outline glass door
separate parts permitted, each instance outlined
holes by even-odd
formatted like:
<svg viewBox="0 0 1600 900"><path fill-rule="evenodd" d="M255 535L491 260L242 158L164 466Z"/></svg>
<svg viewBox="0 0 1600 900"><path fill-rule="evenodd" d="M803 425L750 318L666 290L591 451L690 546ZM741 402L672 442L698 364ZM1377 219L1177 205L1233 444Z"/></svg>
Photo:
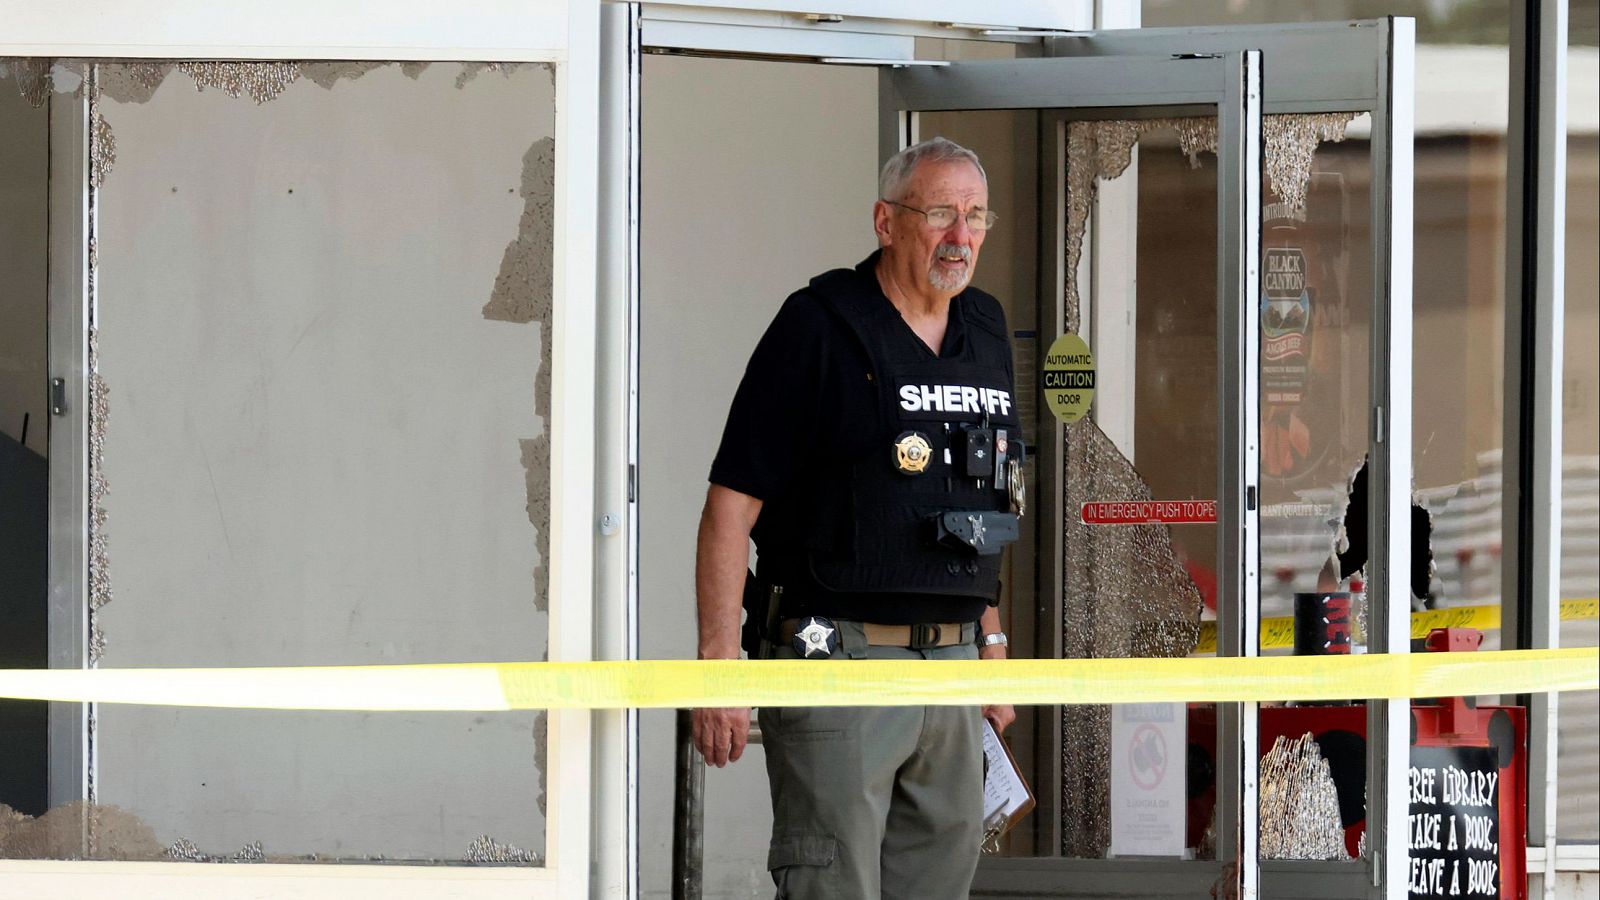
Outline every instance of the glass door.
<svg viewBox="0 0 1600 900"><path fill-rule="evenodd" d="M1207 602L1228 622L1242 622L1257 602L1254 559L1257 269L1260 229L1261 71L1259 53L1236 52L958 63L945 67L886 71L882 77L881 150L885 156L914 141L942 134L972 148L991 164L990 202L1016 225L996 231L974 282L1002 299L1013 338L1019 403L1033 417L1025 428L1035 500L1008 570L1002 613L1018 656L1071 658L1188 656L1197 649ZM1254 809L1254 719L1237 707L1142 704L1122 707L1060 707L1025 709L1007 737L1039 800L1030 821L1009 833L981 869L974 893L1023 889L1098 895L1136 885L1147 895L1201 895L1236 870L1222 863L1253 854L1239 811ZM1138 221L1186 232L1202 245L1159 297L1084 277L1085 236L1094 228L1117 228L1112 214L1097 192L1144 159L1178 160L1181 174L1167 197L1136 197ZM1175 377L1151 380L1101 341L1113 344L1112 319L1155 337ZM1235 627L1222 654L1254 655ZM1198 730L1210 759L1198 759L1187 735ZM1173 239L1145 229L1127 236L1172 245Z"/></svg>
<svg viewBox="0 0 1600 900"><path fill-rule="evenodd" d="M1132 53L1211 53L1256 48L1272 77L1263 83L1263 238L1260 253L1257 456L1261 495L1259 550L1251 560L1261 574L1260 601L1237 626L1261 654L1329 652L1406 653L1410 648L1410 611L1426 599L1430 536L1412 510L1412 336L1411 269L1414 22L1392 19L1246 28L1146 29L1049 42L1051 52L1082 58ZM1259 709L1259 805L1244 805L1257 816L1259 893L1275 897L1388 896L1408 882L1406 774L1412 732L1409 703L1354 699L1332 704L1270 703ZM1319 641L1295 625L1319 623L1325 613L1332 624ZM1139 257L1140 286L1149 289L1147 271L1162 267ZM1184 252L1178 242L1157 245L1165 257ZM1185 240L1196 254L1208 245L1192 233ZM1140 230L1159 227L1140 218ZM1235 626L1223 620L1219 637Z"/></svg>
<svg viewBox="0 0 1600 900"><path fill-rule="evenodd" d="M1016 656L1079 658L1289 654L1299 595L1345 595L1356 652L1408 652L1411 539L1409 521L1410 407L1410 262L1402 237L1410 235L1411 22L1393 19L1260 28L1148 29L1046 39L1046 58L885 70L881 77L880 153L941 133L991 158L991 206L1013 208L990 242L974 283L1002 298L1012 331L1020 402L1034 414L1028 434L1034 503L1009 567L1002 611ZM1356 699L1328 708L1286 703L1022 709L1007 738L1040 804L981 867L974 894L1198 896L1378 896L1406 881L1405 790L1408 704ZM1050 412L1052 345L1075 334L1093 359L1088 414L1063 421Z"/></svg>

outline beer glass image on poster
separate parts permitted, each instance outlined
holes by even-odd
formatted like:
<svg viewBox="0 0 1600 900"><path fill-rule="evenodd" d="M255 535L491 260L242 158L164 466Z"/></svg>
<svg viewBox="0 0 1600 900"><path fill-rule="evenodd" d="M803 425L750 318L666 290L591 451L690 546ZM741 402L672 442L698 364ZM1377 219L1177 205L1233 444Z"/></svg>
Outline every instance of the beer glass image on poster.
<svg viewBox="0 0 1600 900"><path fill-rule="evenodd" d="M1185 707L1182 703L1154 703L1150 704L1119 704L1112 708L1111 856L1180 856L1184 854L1186 811L1185 785L1187 758Z"/></svg>
<svg viewBox="0 0 1600 900"><path fill-rule="evenodd" d="M1345 248L1347 207L1343 174L1331 172L1313 173L1303 207L1293 207L1270 194L1262 216L1264 229L1260 318L1261 338L1262 467L1266 476L1299 482L1307 479L1342 439L1344 370L1347 317L1345 293L1348 277Z"/></svg>

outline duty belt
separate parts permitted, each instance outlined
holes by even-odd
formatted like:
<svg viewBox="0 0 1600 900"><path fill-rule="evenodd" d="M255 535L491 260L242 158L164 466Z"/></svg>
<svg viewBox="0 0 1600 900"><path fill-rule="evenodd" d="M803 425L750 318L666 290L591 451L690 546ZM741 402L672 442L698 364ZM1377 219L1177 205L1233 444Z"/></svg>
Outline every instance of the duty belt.
<svg viewBox="0 0 1600 900"><path fill-rule="evenodd" d="M872 646L892 646L920 650L974 643L976 636L976 625L970 623L922 623L907 625L889 625L861 623L868 644ZM793 641L797 631L804 627L802 619L789 619L781 622L779 634L780 643L787 645Z"/></svg>

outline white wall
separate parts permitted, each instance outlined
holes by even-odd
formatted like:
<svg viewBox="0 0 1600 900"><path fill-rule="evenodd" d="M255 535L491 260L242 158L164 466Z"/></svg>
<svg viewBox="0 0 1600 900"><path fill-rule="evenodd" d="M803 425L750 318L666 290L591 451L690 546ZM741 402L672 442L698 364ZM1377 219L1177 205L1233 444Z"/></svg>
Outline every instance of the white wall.
<svg viewBox="0 0 1600 900"><path fill-rule="evenodd" d="M647 658L692 658L696 654L693 579L694 539L710 468L731 399L752 348L785 297L824 269L856 264L876 247L869 213L876 189L877 72L864 68L647 56L642 85L642 308L640 514L641 655ZM762 753L755 747L728 770L709 770L706 781L705 897L770 897L772 886L764 867L771 817ZM645 711L641 726L642 882L644 897L669 897L673 783L673 716L668 711Z"/></svg>
<svg viewBox="0 0 1600 900"><path fill-rule="evenodd" d="M305 76L266 104L230 98L173 71L148 100L125 82L99 105L115 138L116 161L98 195L99 370L107 386L104 506L111 602L98 614L106 666L301 665L542 659L547 641L536 524L548 515L548 476L537 465L548 414L548 368L539 374L548 318L550 204L548 139L554 132L554 88L548 67L470 74L456 63L422 69L392 65L320 86ZM98 801L124 807L152 827L160 844L187 837L204 853L226 855L259 840L266 855L462 859L479 835L542 853L542 716L531 713L485 715L310 713L103 707L95 731Z"/></svg>

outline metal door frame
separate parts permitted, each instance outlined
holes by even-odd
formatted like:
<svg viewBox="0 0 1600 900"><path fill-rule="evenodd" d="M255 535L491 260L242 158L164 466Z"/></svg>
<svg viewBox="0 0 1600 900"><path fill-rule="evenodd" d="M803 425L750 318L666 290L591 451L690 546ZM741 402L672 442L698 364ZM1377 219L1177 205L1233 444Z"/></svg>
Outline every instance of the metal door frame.
<svg viewBox="0 0 1600 900"><path fill-rule="evenodd" d="M1220 656L1254 656L1258 653L1257 511L1258 321L1262 93L1261 54L1245 48L1199 54L1162 52L1136 41L1123 51L1089 57L954 63L946 67L884 70L880 78L880 155L885 158L917 139L919 112L991 109L1048 109L1079 118L1146 118L1193 109L1218 116L1218 302L1219 430L1218 473L1220 542L1218 571L1231 574L1219 580ZM1253 703L1220 707L1218 746L1236 748L1233 765L1218 765L1218 859L1208 861L1033 859L989 859L980 868L980 892L1036 891L1045 886L1059 895L1105 895L1106 891L1131 890L1145 896L1203 894L1226 870L1224 860L1255 860L1256 722ZM1040 437L1041 467L1061 471L1062 426L1049 438ZM1253 863L1239 869L1243 897L1256 897L1258 869ZM1046 167L1042 180L1059 209L1065 200L1059 177ZM1064 512L1058 495L1043 499L1045 521L1059 521ZM1041 142L1041 157L1061 160L1060 139ZM1059 299L1050 300L1039 320L1060 322ZM1059 575L1052 595L1061 596ZM1057 280L1076 276L1061 270Z"/></svg>
<svg viewBox="0 0 1600 900"><path fill-rule="evenodd" d="M1049 52L1072 56L1095 56L1133 52L1218 52L1249 47L1261 50L1269 76L1263 84L1265 113L1366 112L1371 116L1373 298L1369 385L1372 422L1368 451L1371 461L1369 600L1369 652L1409 653L1409 511L1412 476L1412 204L1415 71L1415 25L1412 19L1392 17L1370 21L1212 28L1144 29L1100 33L1078 40L1049 40ZM1383 896L1388 887L1406 885L1407 845L1406 769L1409 756L1410 715L1408 702L1368 701L1368 836L1372 854L1357 885L1352 875L1330 872L1326 863L1273 862L1264 876L1271 896L1315 896L1295 891L1334 889L1337 896Z"/></svg>
<svg viewBox="0 0 1600 900"><path fill-rule="evenodd" d="M1415 26L1411 19L1388 18L1361 22L1110 31L1045 39L1047 56L1074 60L1261 51L1260 114L1353 111L1371 116L1373 304L1369 366L1371 425L1368 450L1372 463L1368 597L1373 623L1368 641L1372 652L1409 653L1409 533L1389 524L1409 522L1411 471L1412 338L1411 321L1413 123L1415 72ZM1262 867L1255 854L1255 712L1253 704L1237 707L1238 716L1222 716L1218 746L1237 747L1243 758L1219 798L1236 797L1240 808L1223 807L1242 826L1242 896L1255 896L1263 881L1271 896L1379 896L1406 883L1406 761L1409 757L1409 703L1377 700L1368 702L1369 857L1363 865L1273 861ZM989 67L990 91L1004 91L1001 67L1051 65L1054 59L1012 63L959 63L942 70L886 73L880 142L885 156L915 135L915 115L888 109L909 99L927 109L980 108L975 92L955 90L953 74ZM1223 571L1239 573L1235 592L1223 587L1219 601L1220 655L1254 655L1259 651L1258 536L1256 513L1231 518L1223 502L1223 532L1241 535ZM1223 440L1245 457L1234 466L1241 489L1258 484L1256 341L1251 339L1230 359L1222 353L1223 395L1241 408L1223 410ZM1007 873L994 888L1020 888L1043 872L1089 876L1072 880L1090 890L1108 886L1092 875L1122 870L1142 878L1141 892L1191 888L1194 882L1177 877L1176 863L1061 860L986 861L984 872ZM1050 88L1029 75L1019 78L1016 98L980 106L1040 107ZM892 93L894 83L942 84L950 92L942 101L918 90L909 98ZM1226 282L1228 269L1254 271L1256 251L1236 260L1224 250L1219 275ZM1253 308L1246 316L1218 321L1226 333L1241 325L1251 337L1258 333ZM1096 84L1065 77L1060 81L1093 93ZM1229 241L1229 219L1219 203L1223 245ZM1123 81L1116 84L1140 91L1149 85ZM1047 166L1041 184L1056 188ZM1230 196L1219 180L1219 199ZM1248 386L1250 401L1238 397Z"/></svg>
<svg viewBox="0 0 1600 900"><path fill-rule="evenodd" d="M1374 298L1372 368L1373 546L1369 589L1375 626L1369 640L1373 652L1408 651L1408 603L1390 604L1389 596L1404 597L1409 548L1405 534L1390 533L1388 521L1408 521L1411 450L1410 245L1396 246L1395 235L1410 238L1414 24L1405 19L1313 24L1076 32L1027 31L1030 23L1017 23L1009 30L875 18L870 10L865 18L796 17L741 2L739 10L669 1L627 5L633 16L605 42L609 52L628 47L634 79L640 45L752 58L793 59L920 68L885 70L883 78L941 82L940 71L975 71L984 66L1053 66L1072 58L1185 55L1260 50L1254 116L1255 128L1261 114L1339 111L1366 112L1372 116ZM1405 768L1386 761L1405 759L1409 749L1407 704L1370 703L1368 771L1381 780L1367 817L1378 852L1368 865L1255 861L1254 799L1230 811L1235 821L1248 816L1246 847L1252 864L1243 867L1244 895L1299 896L1382 896L1388 884L1405 884L1405 807L1385 804L1387 796L1403 796ZM1244 514L1244 489L1257 485L1256 342L1237 336L1241 348L1231 358L1219 347L1222 370L1250 383L1249 402L1237 395L1224 413L1235 454L1232 515L1221 524L1242 534L1230 566L1238 576L1220 636L1223 654L1252 655L1258 652L1258 532L1255 511ZM1198 883L1193 862L1041 859L985 862L986 891L1023 890L1040 875L1067 876L1078 890L1105 892L1105 875L1138 877L1138 894L1192 892ZM1039 37L1049 60L946 63L915 60L912 37L973 37L1010 42ZM1218 326L1257 336L1255 294L1259 231L1224 226L1222 237L1234 233L1238 247L1223 256L1219 280L1240 279L1251 301ZM1232 796L1255 795L1256 718L1252 704L1223 717L1221 737L1241 753ZM630 249L637 254L636 198L619 191L603 202L602 220L626 221ZM915 117L889 114L880 123L880 145L887 154L914 132ZM1253 199L1238 210L1219 203L1219 219L1259 209L1259 154L1245 170L1221 176L1254 185ZM636 304L639 285L624 265L613 270L608 303ZM1002 105L1034 108L1080 84L1066 78ZM628 584L636 585L635 511L630 494L624 516ZM601 181L618 184L636 176L637 146L630 161L610 160ZM637 322L629 308L620 333L603 342L613 349L636 336ZM620 128L637 128L637 83L627 115L612 117ZM602 395L631 400L636 373ZM1040 182L1047 197L1062 188L1048 165ZM631 471L631 452L603 462L602 468ZM1127 84L1102 85L1108 105L1129 106L1126 93L1110 102L1113 89ZM1289 61L1275 79L1260 79L1276 58ZM975 108L968 99L923 108ZM1250 92L1243 76L1236 86L1241 99ZM1180 99L1192 85L1169 86ZM1078 17L1045 25L1069 28ZM625 426L637 446L636 422ZM629 610L638 602L634 588L629 588ZM626 357L636 366L637 341ZM625 815L637 828L636 806Z"/></svg>

